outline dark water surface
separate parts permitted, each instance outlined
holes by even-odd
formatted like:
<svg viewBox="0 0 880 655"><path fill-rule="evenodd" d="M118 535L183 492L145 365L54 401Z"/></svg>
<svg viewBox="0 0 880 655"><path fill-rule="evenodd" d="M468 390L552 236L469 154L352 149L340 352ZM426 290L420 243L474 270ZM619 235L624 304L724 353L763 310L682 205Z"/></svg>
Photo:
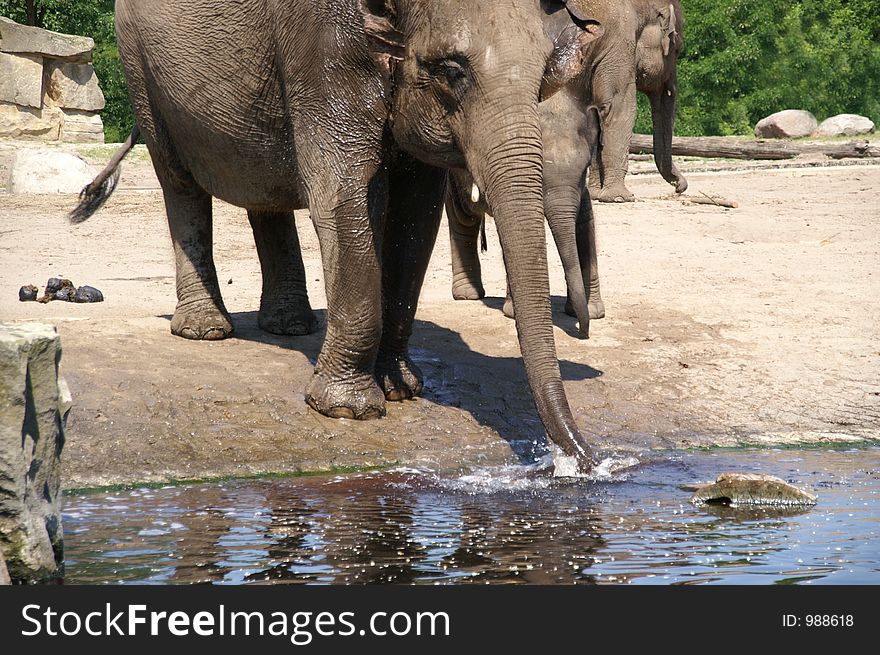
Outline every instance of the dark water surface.
<svg viewBox="0 0 880 655"><path fill-rule="evenodd" d="M880 584L880 448L839 451L821 450L725 451L652 455L637 466L603 481L553 478L531 467L481 469L469 475L445 478L413 470L355 475L230 482L74 496L66 498L64 514L67 583L399 583L796 584ZM714 479L721 471L769 472L819 495L818 505L801 513L696 508L678 485Z"/></svg>

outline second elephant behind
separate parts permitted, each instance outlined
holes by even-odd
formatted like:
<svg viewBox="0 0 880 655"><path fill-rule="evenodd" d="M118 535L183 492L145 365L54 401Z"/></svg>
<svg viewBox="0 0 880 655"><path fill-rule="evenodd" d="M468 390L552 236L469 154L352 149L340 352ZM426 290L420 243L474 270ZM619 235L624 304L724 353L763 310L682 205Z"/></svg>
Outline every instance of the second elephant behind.
<svg viewBox="0 0 880 655"><path fill-rule="evenodd" d="M600 293L593 208L586 184L586 175L592 164L600 162L601 129L599 112L595 106L585 106L580 96L566 88L539 106L539 119L542 130L544 162L544 198L545 214L564 268L568 295L566 313L577 317L581 334L588 337L590 319L604 318L605 310ZM453 297L458 300L475 300L485 297L478 251L478 243L485 215L493 213L483 193L479 191L468 171L452 171L446 199L446 210L450 233L451 256L453 271ZM514 317L515 309L508 289L504 312L510 318Z"/></svg>

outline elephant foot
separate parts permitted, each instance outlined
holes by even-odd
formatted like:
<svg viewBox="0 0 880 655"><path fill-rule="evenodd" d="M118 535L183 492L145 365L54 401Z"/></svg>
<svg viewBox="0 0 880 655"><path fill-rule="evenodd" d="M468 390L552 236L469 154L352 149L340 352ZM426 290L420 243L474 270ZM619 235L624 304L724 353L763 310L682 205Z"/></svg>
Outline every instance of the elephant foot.
<svg viewBox="0 0 880 655"><path fill-rule="evenodd" d="M218 306L213 300L208 299L203 301L180 304L179 302L171 321L171 331L174 335L193 340L221 340L232 336L234 329L229 315L222 304Z"/></svg>
<svg viewBox="0 0 880 655"><path fill-rule="evenodd" d="M505 300L502 310L505 316L511 319L515 319L515 312L513 303L512 299L508 296Z"/></svg>
<svg viewBox="0 0 880 655"><path fill-rule="evenodd" d="M308 302L296 301L286 303L282 302L262 303L258 315L258 324L261 329L267 332L278 335L302 336L314 333L318 328L318 320Z"/></svg>
<svg viewBox="0 0 880 655"><path fill-rule="evenodd" d="M473 283L469 280L464 280L453 283L452 292L454 300L479 300L485 298L485 291L483 285L478 283Z"/></svg>
<svg viewBox="0 0 880 655"><path fill-rule="evenodd" d="M379 418L385 415L385 395L371 376L360 376L352 379L330 380L322 374L316 372L306 389L305 398L308 405L318 412L328 417L364 420Z"/></svg>
<svg viewBox="0 0 880 655"><path fill-rule="evenodd" d="M635 202L635 195L623 184L618 185L607 186L597 190L591 189L591 198L600 202L612 203Z"/></svg>
<svg viewBox="0 0 880 655"><path fill-rule="evenodd" d="M423 388L423 374L417 365L406 355L379 354L375 369L375 378L380 387L384 390L385 398L390 401L400 401L409 400L421 395Z"/></svg>
<svg viewBox="0 0 880 655"><path fill-rule="evenodd" d="M603 301L601 299L588 302L588 312L590 320L597 320L605 317L605 309ZM564 310L567 315L572 317L576 317L576 313L570 299L567 299Z"/></svg>

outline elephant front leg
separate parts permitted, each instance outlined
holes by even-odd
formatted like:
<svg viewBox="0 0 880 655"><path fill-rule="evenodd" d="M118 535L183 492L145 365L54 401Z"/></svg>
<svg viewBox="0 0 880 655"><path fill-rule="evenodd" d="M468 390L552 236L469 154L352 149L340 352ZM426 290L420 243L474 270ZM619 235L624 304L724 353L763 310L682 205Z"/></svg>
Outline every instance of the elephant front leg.
<svg viewBox="0 0 880 655"><path fill-rule="evenodd" d="M252 227L262 272L262 291L258 322L261 329L274 334L287 335L307 335L317 330L317 319L310 305L306 285L306 276L293 212L266 212L248 211L248 217Z"/></svg>
<svg viewBox="0 0 880 655"><path fill-rule="evenodd" d="M628 169L629 150L637 111L635 79L620 80L618 72L598 70L593 81L593 102L599 109L602 120L602 133L601 166L592 166L589 185L591 197L601 202L631 202L635 200L634 194L624 185Z"/></svg>
<svg viewBox="0 0 880 655"><path fill-rule="evenodd" d="M196 340L220 340L234 334L231 320L222 300L212 253L212 197L193 183L186 188L167 182L163 186L167 216L175 254L176 272L177 305L171 321L171 330L174 335Z"/></svg>
<svg viewBox="0 0 880 655"><path fill-rule="evenodd" d="M381 279L379 258L382 219L387 203L382 173L376 173L373 193L368 191L369 181L354 186L351 181L360 178L362 171L352 171L346 177L345 186L340 186L328 172L316 177L311 192L311 214L320 241L327 297L327 324L325 340L315 366L314 374L306 389L305 400L316 411L333 418L370 419L385 416L385 395L374 380L374 371L381 330Z"/></svg>
<svg viewBox="0 0 880 655"><path fill-rule="evenodd" d="M409 356L408 347L421 289L436 239L441 217L446 183L446 172L419 162L401 153L391 175L389 204L383 241L383 326L381 343L376 363L375 376L387 399L393 401L411 399L421 394L423 386L423 375Z"/></svg>
<svg viewBox="0 0 880 655"><path fill-rule="evenodd" d="M589 319L593 320L605 318L605 307L601 295L600 282L598 270L597 244L595 229L595 216L592 209L592 204L588 193L585 189L581 195L581 201L576 222L576 235L578 258L580 262L583 284L587 291ZM571 301L571 290L569 288L565 311L569 316L577 316Z"/></svg>
<svg viewBox="0 0 880 655"><path fill-rule="evenodd" d="M485 292L481 277L481 268L478 251L478 245L481 225L484 218L483 204L479 201L474 204L471 194L473 183L470 174L463 172L455 172L450 174L446 204L447 219L449 225L450 245L453 277L452 290L453 298L457 300L478 300L485 297Z"/></svg>

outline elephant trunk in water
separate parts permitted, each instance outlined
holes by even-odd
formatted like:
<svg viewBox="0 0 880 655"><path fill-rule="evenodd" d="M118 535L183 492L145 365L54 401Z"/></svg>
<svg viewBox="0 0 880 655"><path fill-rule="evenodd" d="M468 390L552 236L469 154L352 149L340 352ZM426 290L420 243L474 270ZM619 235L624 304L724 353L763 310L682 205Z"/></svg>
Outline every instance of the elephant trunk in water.
<svg viewBox="0 0 880 655"><path fill-rule="evenodd" d="M512 103L497 100L486 104L491 108L473 124L483 128L466 153L469 167L486 196L496 222L515 309L515 317L520 346L527 375L539 415L549 436L567 455L575 457L581 470L588 471L595 463L589 446L580 434L570 410L563 386L555 347L550 306L544 215L542 143L535 100Z"/></svg>
<svg viewBox="0 0 880 655"><path fill-rule="evenodd" d="M675 185L676 193L683 193L688 187L687 181L674 164L672 160L672 144L677 98L677 81L676 76L674 72L671 77L658 89L649 93L652 111L654 155L656 165L663 178L671 184Z"/></svg>

